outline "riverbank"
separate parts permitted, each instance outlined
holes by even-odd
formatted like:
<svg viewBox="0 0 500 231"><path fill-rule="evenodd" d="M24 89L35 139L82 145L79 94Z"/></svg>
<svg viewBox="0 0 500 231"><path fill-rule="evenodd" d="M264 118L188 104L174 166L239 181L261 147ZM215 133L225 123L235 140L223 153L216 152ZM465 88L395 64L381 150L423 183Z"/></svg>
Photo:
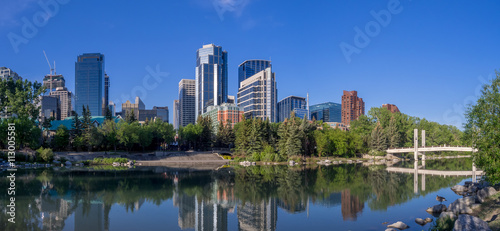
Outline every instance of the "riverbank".
<svg viewBox="0 0 500 231"><path fill-rule="evenodd" d="M463 197L454 201L447 207L440 204L427 209L429 213L440 214L432 230L494 230L500 230L500 219L497 218L500 214L500 198L499 185L491 186L486 181L480 181L480 183L467 181L464 185L456 185L450 189L455 193Z"/></svg>

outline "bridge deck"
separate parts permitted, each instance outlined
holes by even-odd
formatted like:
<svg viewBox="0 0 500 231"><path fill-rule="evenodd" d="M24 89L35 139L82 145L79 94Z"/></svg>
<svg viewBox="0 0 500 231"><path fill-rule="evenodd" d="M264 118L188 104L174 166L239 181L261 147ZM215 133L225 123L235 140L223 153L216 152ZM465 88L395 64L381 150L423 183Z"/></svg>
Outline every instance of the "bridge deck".
<svg viewBox="0 0 500 231"><path fill-rule="evenodd" d="M474 176L473 171L446 171L436 170L418 169L418 174L432 175L447 176ZM388 167L385 169L389 172L410 173L414 173L415 171L414 169L406 168ZM476 172L475 170L475 175L483 175L483 171L481 171L477 170Z"/></svg>

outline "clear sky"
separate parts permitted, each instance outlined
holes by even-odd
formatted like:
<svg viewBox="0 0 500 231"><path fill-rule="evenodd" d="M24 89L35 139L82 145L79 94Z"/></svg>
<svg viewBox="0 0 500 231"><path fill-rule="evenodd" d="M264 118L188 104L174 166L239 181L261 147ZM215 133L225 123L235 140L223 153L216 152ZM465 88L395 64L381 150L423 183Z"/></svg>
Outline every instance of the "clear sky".
<svg viewBox="0 0 500 231"><path fill-rule="evenodd" d="M229 71L229 95L237 95L237 66L247 59L271 59L278 84L278 100L290 95L306 96L309 91L311 105L328 101L340 103L342 90L356 90L366 103L366 110L387 103L396 104L403 113L428 119L436 122L461 126L464 106L477 98L479 87L494 75L496 69L500 69L500 1L422 1L418 0L344 1L199 0L155 1L40 0L41 2L58 3L47 8L39 4L37 0L0 1L0 66L9 67L28 80L41 82L49 68L43 54L44 49L51 61L56 61L57 73L65 76L67 87L74 92L74 64L78 54L99 52L105 55L105 68L111 80L110 99L118 104L118 111L125 100L140 96L148 109L154 106L169 106L171 122L173 100L178 98L178 81L183 78L194 79L196 50L204 44L213 43L228 51ZM160 73L150 77L150 72L157 72L157 66Z"/></svg>

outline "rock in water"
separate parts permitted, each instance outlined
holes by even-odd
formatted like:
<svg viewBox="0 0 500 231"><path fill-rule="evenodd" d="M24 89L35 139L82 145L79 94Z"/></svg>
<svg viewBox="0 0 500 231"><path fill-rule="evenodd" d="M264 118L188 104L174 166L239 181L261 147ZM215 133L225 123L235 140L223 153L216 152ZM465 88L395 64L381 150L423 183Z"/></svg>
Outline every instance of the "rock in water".
<svg viewBox="0 0 500 231"><path fill-rule="evenodd" d="M491 231L491 230L486 222L477 217L462 214L458 216L458 218L455 222L453 231L464 231L468 230L481 231Z"/></svg>
<svg viewBox="0 0 500 231"><path fill-rule="evenodd" d="M422 226L424 226L426 224L426 220L425 222L422 218L416 218L415 221L416 223Z"/></svg>
<svg viewBox="0 0 500 231"><path fill-rule="evenodd" d="M468 188L464 186L460 185L456 185L451 188L455 193L457 193L463 192L467 191Z"/></svg>
<svg viewBox="0 0 500 231"><path fill-rule="evenodd" d="M392 228L388 228L384 231L398 231L396 229Z"/></svg>
<svg viewBox="0 0 500 231"><path fill-rule="evenodd" d="M426 218L424 221L427 223L429 223L433 221L433 219L431 218Z"/></svg>
<svg viewBox="0 0 500 231"><path fill-rule="evenodd" d="M477 192L477 196L480 203L483 203L487 197L489 197L497 193L497 191L492 187L487 187L482 189Z"/></svg>
<svg viewBox="0 0 500 231"><path fill-rule="evenodd" d="M387 226L389 228L395 228L401 230L407 229L410 227L404 223L400 221L397 222Z"/></svg>
<svg viewBox="0 0 500 231"><path fill-rule="evenodd" d="M447 210L446 206L442 204L438 204L440 205L436 205L432 207L429 207L426 211L429 213L439 213L443 212Z"/></svg>

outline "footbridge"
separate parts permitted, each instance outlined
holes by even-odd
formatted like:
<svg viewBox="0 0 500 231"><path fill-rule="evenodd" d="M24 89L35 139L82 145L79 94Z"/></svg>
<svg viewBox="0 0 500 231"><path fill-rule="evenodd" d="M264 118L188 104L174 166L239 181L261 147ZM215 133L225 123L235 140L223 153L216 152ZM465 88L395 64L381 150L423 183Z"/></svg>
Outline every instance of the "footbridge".
<svg viewBox="0 0 500 231"><path fill-rule="evenodd" d="M414 129L414 147L404 148L399 148L387 149L386 152L390 154L403 153L409 153L413 152L414 154L414 159L418 161L418 156L421 155L423 160L425 161L425 152L436 152L445 151L468 152L478 152L476 151L478 150L471 147L451 146L447 146L449 145L427 147L425 143L425 130L422 130L422 145L420 148L418 145L418 129Z"/></svg>

